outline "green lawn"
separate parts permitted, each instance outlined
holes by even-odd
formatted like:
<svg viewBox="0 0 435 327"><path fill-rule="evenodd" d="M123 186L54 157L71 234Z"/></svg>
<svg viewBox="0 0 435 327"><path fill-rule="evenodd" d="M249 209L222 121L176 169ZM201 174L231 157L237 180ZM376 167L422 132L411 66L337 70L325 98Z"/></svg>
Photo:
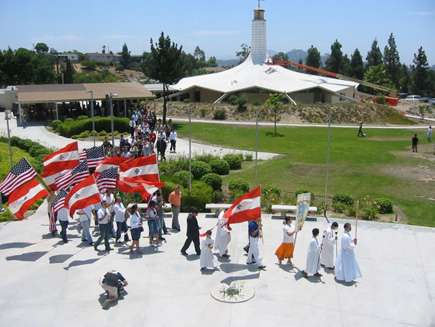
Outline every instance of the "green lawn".
<svg viewBox="0 0 435 327"><path fill-rule="evenodd" d="M419 181L412 172L419 166L426 166L434 174L435 162L414 156L406 155L410 150L410 140L415 132L419 135L421 145L425 145L425 130L393 129L366 129L367 138L357 138L357 129L333 128L331 134L331 145L329 187L329 198L337 191L344 191L359 199L368 196L372 199L382 197L388 198L405 212L411 224L430 226L435 226L435 202L428 199L435 197L435 183ZM279 136L273 136L273 127L261 127L259 133L259 151L280 153L286 156L259 165L258 172L259 184L266 185L271 184L279 186L284 192L293 193L298 189L305 188L314 193L319 201L324 197L325 186L327 139L327 128L309 127L278 127ZM192 135L194 139L211 144L221 145L244 150L255 150L255 128L246 126L192 123ZM244 178L253 185L254 181L254 167L224 177L224 184L236 177ZM188 138L188 123L177 122L177 131L180 137ZM400 172L410 172L405 174Z"/></svg>

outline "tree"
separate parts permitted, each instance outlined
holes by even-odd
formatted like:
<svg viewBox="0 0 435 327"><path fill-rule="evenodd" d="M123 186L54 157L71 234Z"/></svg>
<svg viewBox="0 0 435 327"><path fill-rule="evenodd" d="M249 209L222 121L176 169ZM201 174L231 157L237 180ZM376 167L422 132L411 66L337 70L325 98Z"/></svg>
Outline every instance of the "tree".
<svg viewBox="0 0 435 327"><path fill-rule="evenodd" d="M412 92L416 94L427 95L430 93L427 87L429 81L428 76L429 66L425 52L422 47L420 47L417 54L414 54L413 64Z"/></svg>
<svg viewBox="0 0 435 327"><path fill-rule="evenodd" d="M285 95L280 93L276 93L274 94L270 94L268 99L265 103L266 107L273 109L274 113L274 134L276 137L277 133L276 128L277 121L277 117L283 105L283 101L286 99Z"/></svg>
<svg viewBox="0 0 435 327"><path fill-rule="evenodd" d="M410 84L411 83L410 72L406 64L402 64L401 66L399 78L399 92L406 93L408 93Z"/></svg>
<svg viewBox="0 0 435 327"><path fill-rule="evenodd" d="M343 63L343 54L341 50L342 46L338 41L339 40L335 40L335 41L331 46L331 53L330 57L326 60L326 70L336 73L340 73L342 69Z"/></svg>
<svg viewBox="0 0 435 327"><path fill-rule="evenodd" d="M151 53L150 64L144 72L147 75L163 84L163 98L164 102L163 109L163 123L166 123L167 106L169 91L169 85L176 83L183 76L184 70L184 65L182 53L182 45L178 49L178 45L173 42L171 44L171 39L162 32L157 43L154 44L152 39L150 40L151 46Z"/></svg>
<svg viewBox="0 0 435 327"><path fill-rule="evenodd" d="M105 54L105 51L106 47L104 44L102 47L102 53Z"/></svg>
<svg viewBox="0 0 435 327"><path fill-rule="evenodd" d="M392 83L388 75L384 66L384 65L380 64L380 65L370 67L367 71L364 77L364 81L387 87L392 87Z"/></svg>
<svg viewBox="0 0 435 327"><path fill-rule="evenodd" d="M391 33L388 41L388 45L385 46L384 51L384 63L386 71L390 78L393 83L398 86L398 79L400 67L400 59L393 34Z"/></svg>
<svg viewBox="0 0 435 327"><path fill-rule="evenodd" d="M120 64L126 69L128 68L130 63L131 63L131 58L130 51L128 51L128 48L125 42L122 48L121 56L120 60Z"/></svg>
<svg viewBox="0 0 435 327"><path fill-rule="evenodd" d="M307 56L305 60L305 65L316 68L320 68L321 66L321 55L317 48L312 45L311 46L307 51ZM318 73L314 71L308 70L307 69L307 73L310 74L314 75L318 75Z"/></svg>
<svg viewBox="0 0 435 327"><path fill-rule="evenodd" d="M198 47L200 46L196 46L193 56L194 56L196 61L201 62L205 62L205 52Z"/></svg>
<svg viewBox="0 0 435 327"><path fill-rule="evenodd" d="M212 56L211 56L207 62L207 67L218 67L218 65L216 57Z"/></svg>
<svg viewBox="0 0 435 327"><path fill-rule="evenodd" d="M251 48L251 47L245 44L242 44L241 47L241 51L237 51L236 54L236 56L240 58L239 61L239 63L241 63L247 59L249 55Z"/></svg>
<svg viewBox="0 0 435 327"><path fill-rule="evenodd" d="M289 56L286 54L282 52L278 52L278 53L274 55L272 59L274 63L280 61L289 61Z"/></svg>
<svg viewBox="0 0 435 327"><path fill-rule="evenodd" d="M350 76L359 79L363 79L364 75L364 66L362 57L358 49L355 49L355 50L351 57L350 66Z"/></svg>
<svg viewBox="0 0 435 327"><path fill-rule="evenodd" d="M64 84L71 84L73 83L73 79L74 69L73 69L71 61L67 58L66 60L65 67L63 70L64 77L63 80Z"/></svg>
<svg viewBox="0 0 435 327"><path fill-rule="evenodd" d="M382 53L378 45L377 39L375 38L372 44L371 49L368 53L366 59L368 63L368 67L376 66L382 64L383 62L383 58Z"/></svg>
<svg viewBox="0 0 435 327"><path fill-rule="evenodd" d="M34 58L35 54L34 52L24 48L20 48L15 51L14 64L13 68L15 71L15 76L16 84L22 85L23 84L31 84L33 80L34 68L32 59Z"/></svg>
<svg viewBox="0 0 435 327"><path fill-rule="evenodd" d="M44 43L37 43L34 48L37 53L47 53L49 51L49 47Z"/></svg>
<svg viewBox="0 0 435 327"><path fill-rule="evenodd" d="M51 84L56 82L56 74L54 68L54 64L55 58L49 54L43 53L38 53L34 58L34 64L33 62L34 70L33 83L38 84Z"/></svg>

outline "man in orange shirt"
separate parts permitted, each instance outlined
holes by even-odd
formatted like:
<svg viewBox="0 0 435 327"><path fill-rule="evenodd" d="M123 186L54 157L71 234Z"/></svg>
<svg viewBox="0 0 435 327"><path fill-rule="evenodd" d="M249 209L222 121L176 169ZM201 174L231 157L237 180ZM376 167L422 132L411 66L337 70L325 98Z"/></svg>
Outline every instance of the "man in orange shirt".
<svg viewBox="0 0 435 327"><path fill-rule="evenodd" d="M173 217L172 222L172 229L174 229L180 231L180 226L178 216L179 216L181 201L182 194L179 190L179 185L176 185L174 191L170 193L168 201L171 205Z"/></svg>

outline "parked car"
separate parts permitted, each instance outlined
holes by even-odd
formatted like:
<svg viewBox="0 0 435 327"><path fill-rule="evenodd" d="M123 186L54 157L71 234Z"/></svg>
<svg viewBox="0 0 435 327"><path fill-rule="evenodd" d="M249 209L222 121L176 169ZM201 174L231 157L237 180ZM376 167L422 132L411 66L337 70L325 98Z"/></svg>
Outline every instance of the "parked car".
<svg viewBox="0 0 435 327"><path fill-rule="evenodd" d="M421 97L419 101L424 102L428 102L430 98L428 97Z"/></svg>
<svg viewBox="0 0 435 327"><path fill-rule="evenodd" d="M408 96L407 96L405 100L408 101L420 101L421 97L420 95L410 95Z"/></svg>
<svg viewBox="0 0 435 327"><path fill-rule="evenodd" d="M428 104L433 105L435 105L435 98L432 98L428 100Z"/></svg>

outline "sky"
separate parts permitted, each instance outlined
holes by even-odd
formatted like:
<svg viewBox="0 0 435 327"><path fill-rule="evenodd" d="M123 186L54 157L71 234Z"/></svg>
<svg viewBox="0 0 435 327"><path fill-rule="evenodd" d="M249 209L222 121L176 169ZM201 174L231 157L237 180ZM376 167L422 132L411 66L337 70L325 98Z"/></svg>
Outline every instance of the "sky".
<svg viewBox="0 0 435 327"><path fill-rule="evenodd" d="M30 49L40 41L59 51L77 50L81 52L101 52L103 46L114 52L120 52L125 42L132 54L141 54L145 51L150 51L150 38L156 41L163 31L173 42L183 46L184 51L192 54L197 45L205 52L207 58L214 55L218 59L236 59L235 53L241 49L241 44L250 44L253 9L258 6L258 0L221 0L217 1L203 0L90 0L0 0L0 49L5 50L9 45L13 50L22 47ZM435 65L435 0L298 0L261 0L261 7L265 9L268 50L287 52L294 49L307 50L312 44L322 53L330 53L330 47L336 39L342 44L342 51L350 56L357 47L365 59L375 37L382 52L390 34L394 34L401 62L410 65L420 46L424 49L430 66Z"/></svg>

